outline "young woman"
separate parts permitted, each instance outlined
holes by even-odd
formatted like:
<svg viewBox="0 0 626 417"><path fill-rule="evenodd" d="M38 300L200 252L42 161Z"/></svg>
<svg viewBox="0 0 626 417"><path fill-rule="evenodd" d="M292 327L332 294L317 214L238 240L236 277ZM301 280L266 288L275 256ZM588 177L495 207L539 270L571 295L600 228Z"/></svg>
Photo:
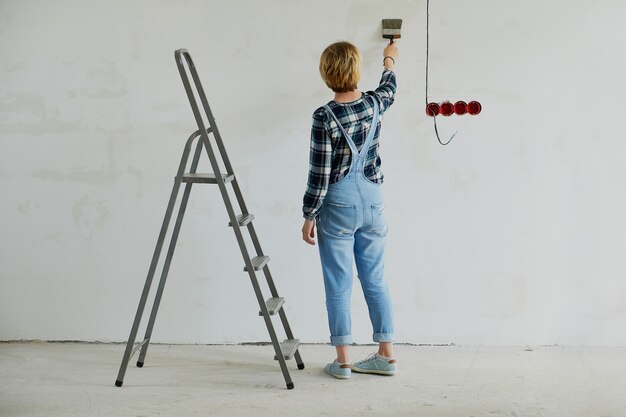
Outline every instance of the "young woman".
<svg viewBox="0 0 626 417"><path fill-rule="evenodd" d="M381 160L378 154L380 128L383 115L393 102L396 89L396 78L393 70L398 54L396 42L392 43L384 49L382 78L377 89L363 93L357 87L361 72L361 54L355 46L347 42L330 44L322 53L319 68L322 79L335 94L334 99L314 112L311 134L310 163L307 188L303 200L304 224L302 228L303 240L314 246L316 226L325 289L331 344L336 347L337 358L325 367L325 372L339 379L350 379L351 371L389 375L396 374L396 362L393 356L394 331L391 301L384 277L384 254L387 230L382 189L383 175L381 169ZM352 342L350 304L353 276L353 260L356 264L359 278L368 307L373 330L373 340L379 343L379 351L360 361L349 364L349 346Z"/></svg>

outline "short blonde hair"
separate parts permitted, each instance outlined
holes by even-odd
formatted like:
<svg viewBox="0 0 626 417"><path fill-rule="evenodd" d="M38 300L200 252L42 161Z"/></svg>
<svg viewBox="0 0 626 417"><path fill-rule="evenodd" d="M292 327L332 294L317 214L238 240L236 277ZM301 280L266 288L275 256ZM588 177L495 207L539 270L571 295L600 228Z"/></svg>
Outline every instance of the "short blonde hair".
<svg viewBox="0 0 626 417"><path fill-rule="evenodd" d="M322 78L328 87L335 92L349 92L355 90L361 75L361 55L357 47L346 41L330 44L323 52L320 58L319 70Z"/></svg>

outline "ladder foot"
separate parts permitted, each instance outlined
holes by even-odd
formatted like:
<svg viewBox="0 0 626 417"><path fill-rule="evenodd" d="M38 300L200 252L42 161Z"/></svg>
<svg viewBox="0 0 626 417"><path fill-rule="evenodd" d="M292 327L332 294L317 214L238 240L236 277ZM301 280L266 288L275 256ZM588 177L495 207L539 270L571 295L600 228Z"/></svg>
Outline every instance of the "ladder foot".
<svg viewBox="0 0 626 417"><path fill-rule="evenodd" d="M123 383L123 381L117 380L116 379L115 384L117 387L121 387Z"/></svg>
<svg viewBox="0 0 626 417"><path fill-rule="evenodd" d="M305 368L305 365L303 364L298 364L298 369L301 370Z"/></svg>
<svg viewBox="0 0 626 417"><path fill-rule="evenodd" d="M136 365L136 366L141 368L142 366L143 368L144 362L142 362L138 361Z"/></svg>
<svg viewBox="0 0 626 417"><path fill-rule="evenodd" d="M294 388L294 383L288 383L287 386L287 390L288 388L290 390Z"/></svg>

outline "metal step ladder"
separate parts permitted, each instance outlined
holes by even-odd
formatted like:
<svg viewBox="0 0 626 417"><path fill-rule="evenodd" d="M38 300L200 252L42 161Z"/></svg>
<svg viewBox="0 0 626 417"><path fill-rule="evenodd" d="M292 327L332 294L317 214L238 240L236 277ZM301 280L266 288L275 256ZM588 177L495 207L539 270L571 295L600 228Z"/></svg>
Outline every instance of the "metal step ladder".
<svg viewBox="0 0 626 417"><path fill-rule="evenodd" d="M132 355L139 350L138 367L143 367L157 313L189 197L193 184L217 184L221 193L230 220L228 224L234 231L244 262L243 270L248 273L259 305L259 315L263 317L275 351L275 358L279 363L288 389L295 388L285 362L294 357L299 369L305 369L299 352L299 340L294 338L283 307L285 299L278 295L268 264L269 258L263 252L253 225L254 216L248 212L241 192L192 59L188 51L184 49L175 50L176 63L199 129L188 138L185 146L151 263L121 364L115 385L121 388L128 363ZM135 341L143 313L180 187L182 183L186 184L172 233L144 339L136 344ZM213 173L200 173L196 172L203 147L207 152ZM270 316L276 314L280 317L287 339L280 344ZM257 271L263 271L272 297L265 301L256 275ZM243 228L247 228L257 256L251 257L246 246L242 233ZM191 74L197 95L199 97L209 125L206 127L197 102L187 72ZM239 207L240 214L236 214L225 184L231 184ZM213 149L209 135L213 136L225 168L225 174L221 169ZM189 172L185 172L193 143L198 138ZM183 63L187 62L187 71Z"/></svg>

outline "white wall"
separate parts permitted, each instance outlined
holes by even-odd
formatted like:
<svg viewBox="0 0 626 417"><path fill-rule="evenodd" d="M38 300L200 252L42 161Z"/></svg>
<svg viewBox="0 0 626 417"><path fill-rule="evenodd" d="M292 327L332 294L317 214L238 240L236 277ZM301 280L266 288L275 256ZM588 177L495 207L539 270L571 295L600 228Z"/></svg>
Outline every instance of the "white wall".
<svg viewBox="0 0 626 417"><path fill-rule="evenodd" d="M622 345L626 343L626 282L624 273L626 148L621 125L625 39L621 30L626 4L616 1L435 1L431 9L431 93L433 100L479 99L485 108L481 116L439 120L443 137L458 129L458 136L447 148L438 145L424 107L425 1L132 1L0 1L0 339L64 339L118 341L127 339L185 139L196 128L173 58L174 49L187 47L195 59L260 237L297 336L305 342L326 342L328 337L318 252L300 241L301 201L306 181L311 112L331 97L317 74L318 56L330 42L347 38L361 47L366 62L361 89L376 87L381 67L380 19L404 18L397 100L385 120L381 148L390 228L386 271L396 308L398 341L420 343L547 344ZM216 186L194 187L152 341L214 343L268 340L237 246ZM371 331L360 289L355 281L353 315L355 342L369 343Z"/></svg>

